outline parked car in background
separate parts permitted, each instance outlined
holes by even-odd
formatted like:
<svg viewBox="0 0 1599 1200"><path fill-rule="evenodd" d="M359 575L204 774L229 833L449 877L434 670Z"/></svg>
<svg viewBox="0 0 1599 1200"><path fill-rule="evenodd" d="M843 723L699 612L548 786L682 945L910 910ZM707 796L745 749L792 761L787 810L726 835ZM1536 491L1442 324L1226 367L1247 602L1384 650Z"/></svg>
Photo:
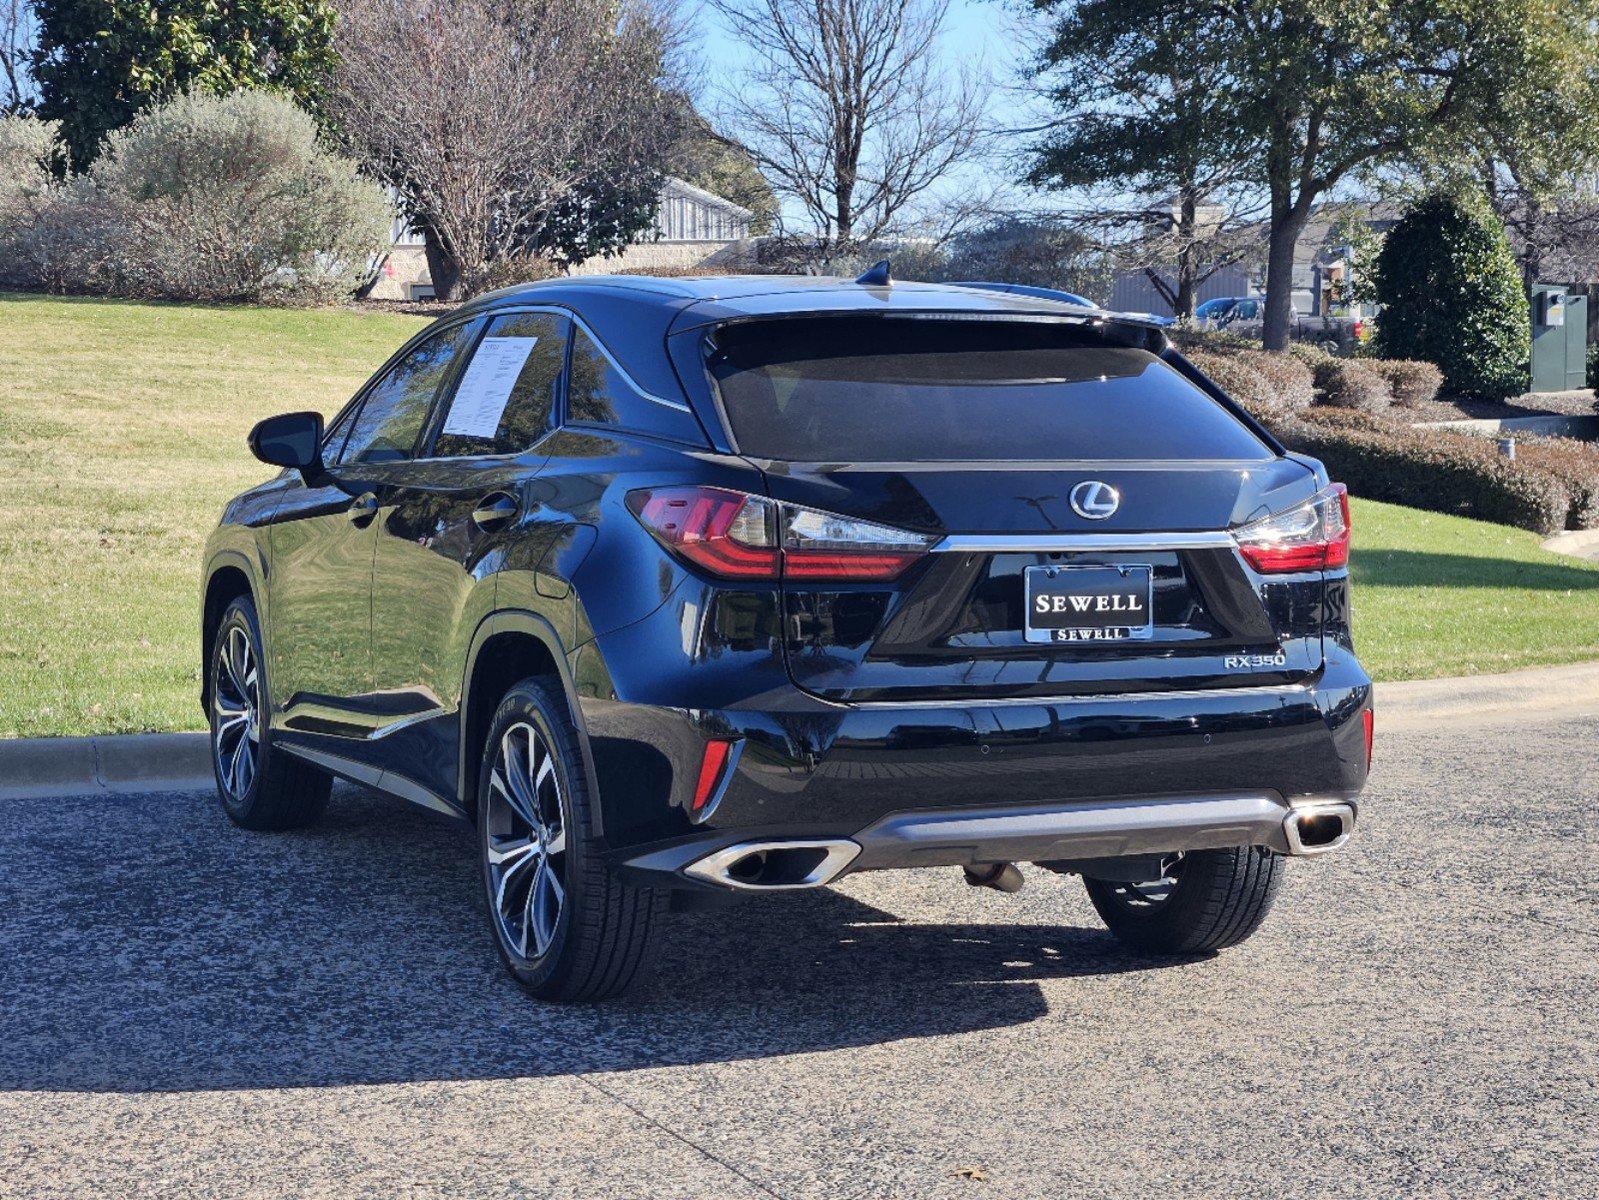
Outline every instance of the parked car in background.
<svg viewBox="0 0 1599 1200"><path fill-rule="evenodd" d="M1158 327L1046 298L957 287L819 278L556 279L489 294L440 319L403 346L325 429L318 413L288 413L257 425L250 446L281 473L230 502L203 558L203 691L221 807L240 827L283 830L315 820L337 775L475 824L487 928L510 974L540 998L599 999L635 979L670 907L829 885L852 871L961 867L969 884L1014 892L1022 861L1080 877L1111 932L1148 955L1204 954L1242 942L1263 920L1291 857L1326 854L1350 838L1370 760L1373 690L1350 641L1347 497L1318 462L1290 452L1185 362Z"/></svg>
<svg viewBox="0 0 1599 1200"><path fill-rule="evenodd" d="M1364 317L1327 315L1307 316L1293 310L1290 337L1312 343L1333 353L1347 352L1369 336L1371 322ZM1228 331L1255 338L1262 337L1264 321L1264 300L1258 297L1218 297L1204 302L1195 308L1195 322L1202 328Z"/></svg>

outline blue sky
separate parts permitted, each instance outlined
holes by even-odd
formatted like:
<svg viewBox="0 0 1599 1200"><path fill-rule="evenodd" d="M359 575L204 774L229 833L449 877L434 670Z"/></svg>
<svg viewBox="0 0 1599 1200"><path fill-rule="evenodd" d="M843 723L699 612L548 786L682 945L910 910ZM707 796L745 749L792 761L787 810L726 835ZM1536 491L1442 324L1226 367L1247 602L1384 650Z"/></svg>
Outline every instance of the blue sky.
<svg viewBox="0 0 1599 1200"><path fill-rule="evenodd" d="M1014 7L1005 0L951 0L939 51L952 72L967 64L982 64L993 81L989 104L990 120L999 125L1011 128L1026 121L1027 111L1024 102L1013 92L1018 78L1018 50ZM692 27L699 40L698 52L707 80L735 69L743 59L739 44L724 31L714 13L700 7ZM971 169L971 176L989 178L995 168L988 165ZM1028 200L1037 203L1041 198L1029 193ZM1000 166L1008 174L1012 168Z"/></svg>

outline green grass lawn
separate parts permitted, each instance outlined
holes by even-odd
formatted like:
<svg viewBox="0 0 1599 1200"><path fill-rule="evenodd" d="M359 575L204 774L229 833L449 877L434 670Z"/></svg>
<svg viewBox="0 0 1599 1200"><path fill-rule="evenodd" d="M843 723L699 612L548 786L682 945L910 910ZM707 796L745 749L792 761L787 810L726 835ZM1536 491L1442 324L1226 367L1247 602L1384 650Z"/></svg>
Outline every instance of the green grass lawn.
<svg viewBox="0 0 1599 1200"><path fill-rule="evenodd" d="M1354 625L1357 651L1372 675L1379 680L1480 674L1599 658L1599 565L1543 551L1538 536L1522 530L1358 499L1353 504Z"/></svg>
<svg viewBox="0 0 1599 1200"><path fill-rule="evenodd" d="M272 473L247 451L244 435L261 416L298 407L333 411L422 322L415 318L332 309L315 311L207 307L0 296L0 737L199 728L196 610L202 544L227 498Z"/></svg>
<svg viewBox="0 0 1599 1200"><path fill-rule="evenodd" d="M421 321L331 308L317 311L202 307L0 296L0 737L197 728L199 550L225 499L270 473L246 451L244 434L263 415L295 408L334 410ZM1492 671L1599 657L1599 568L1544 553L1531 533L1358 500L1355 507L1356 634L1362 656L1379 679Z"/></svg>

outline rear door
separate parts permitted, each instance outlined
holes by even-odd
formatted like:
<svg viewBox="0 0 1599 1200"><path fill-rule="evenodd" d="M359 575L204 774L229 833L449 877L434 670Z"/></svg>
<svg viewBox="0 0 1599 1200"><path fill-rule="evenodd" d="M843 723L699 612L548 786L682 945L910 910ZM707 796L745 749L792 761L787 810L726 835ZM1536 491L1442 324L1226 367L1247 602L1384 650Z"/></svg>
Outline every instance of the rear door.
<svg viewBox="0 0 1599 1200"><path fill-rule="evenodd" d="M935 549L891 584L807 584L784 580L785 650L795 683L828 698L862 701L984 698L1287 683L1321 666L1320 573L1269 580L1253 574L1232 544L1229 529L1313 496L1317 480L1144 347L1115 334L1061 324L858 317L798 318L719 330L708 362L738 450L762 464L773 499L932 535Z"/></svg>
<svg viewBox="0 0 1599 1200"><path fill-rule="evenodd" d="M389 707L397 736L417 745L407 759L419 781L449 795L454 789L454 753L438 752L438 737L454 741L467 641L492 603L492 578L503 558L507 536L527 505L523 484L535 475L547 456L540 447L549 432L565 361L569 320L549 312L522 312L493 316L436 412L423 456L396 473L380 492L372 599L374 685Z"/></svg>

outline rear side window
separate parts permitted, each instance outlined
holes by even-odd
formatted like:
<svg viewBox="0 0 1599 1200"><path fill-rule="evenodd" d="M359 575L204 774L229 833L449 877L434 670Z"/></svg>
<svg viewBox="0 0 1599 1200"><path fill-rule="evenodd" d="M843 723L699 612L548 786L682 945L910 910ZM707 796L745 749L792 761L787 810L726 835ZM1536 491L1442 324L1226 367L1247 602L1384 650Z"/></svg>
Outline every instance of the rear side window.
<svg viewBox="0 0 1599 1200"><path fill-rule="evenodd" d="M575 424L608 426L651 434L695 445L704 445L705 438L694 416L681 401L649 397L636 388L605 351L582 327L576 327L573 337L568 386L567 421Z"/></svg>
<svg viewBox="0 0 1599 1200"><path fill-rule="evenodd" d="M509 455L527 450L549 430L562 374L569 321L550 312L502 315L491 322L458 380L435 442L434 455L442 457Z"/></svg>
<svg viewBox="0 0 1599 1200"><path fill-rule="evenodd" d="M1145 350L1105 343L1093 331L1060 323L865 318L802 318L731 325L718 330L708 362L739 450L756 457L801 462L1017 461L1177 459L1263 460L1272 453L1245 425L1169 366Z"/></svg>

